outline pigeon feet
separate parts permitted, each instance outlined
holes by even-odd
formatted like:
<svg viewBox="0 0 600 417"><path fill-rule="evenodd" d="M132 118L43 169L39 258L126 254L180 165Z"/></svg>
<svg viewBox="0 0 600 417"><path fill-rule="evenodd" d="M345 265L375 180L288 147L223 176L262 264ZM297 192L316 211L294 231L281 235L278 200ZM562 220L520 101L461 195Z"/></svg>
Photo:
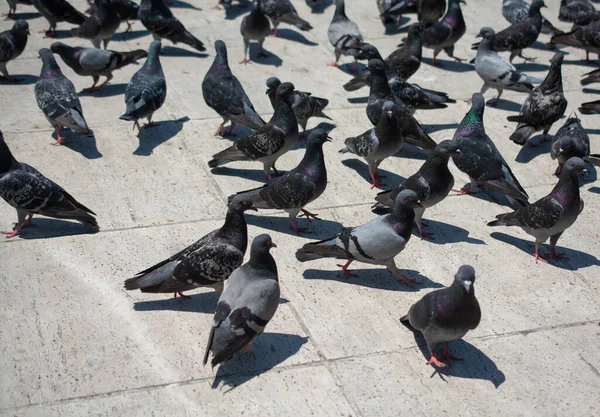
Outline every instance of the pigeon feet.
<svg viewBox="0 0 600 417"><path fill-rule="evenodd" d="M463 101L468 104L472 104L473 99L471 98L467 99Z"/></svg>
<svg viewBox="0 0 600 417"><path fill-rule="evenodd" d="M61 145L67 142L65 138L60 134L61 132L61 128L57 126L55 129L57 134L57 139L55 142L51 143L54 146Z"/></svg>
<svg viewBox="0 0 600 417"><path fill-rule="evenodd" d="M187 299L191 298L191 296L186 295L181 292L175 292L174 294L174 298L177 298L178 294L179 296L179 297Z"/></svg>
<svg viewBox="0 0 600 417"><path fill-rule="evenodd" d="M277 29L273 29L273 31L268 35L271 37L279 37L279 33L278 33Z"/></svg>
<svg viewBox="0 0 600 417"><path fill-rule="evenodd" d="M432 354L428 362L427 363L428 365L432 365L443 368L449 366L439 360Z"/></svg>
<svg viewBox="0 0 600 417"><path fill-rule="evenodd" d="M329 63L326 65L334 67L339 67L339 63L336 61L334 62Z"/></svg>
<svg viewBox="0 0 600 417"><path fill-rule="evenodd" d="M342 268L342 271L344 275L344 278L348 279L351 275L352 276L356 277L357 275L353 273L351 273L348 269L349 266L352 262L352 260L350 260L345 264L337 264L337 266Z"/></svg>
<svg viewBox="0 0 600 417"><path fill-rule="evenodd" d="M44 39L45 38L52 38L56 37L56 31L51 29L47 29L49 30L43 30L38 32L41 33L45 33Z"/></svg>
<svg viewBox="0 0 600 417"><path fill-rule="evenodd" d="M451 355L451 354L449 350L448 344L446 343L444 348L442 352L442 358L446 361L454 360L458 361L462 361L464 359Z"/></svg>
<svg viewBox="0 0 600 417"><path fill-rule="evenodd" d="M148 121L150 122L143 124L143 127L146 128L151 128L155 127L159 125L160 124L152 121Z"/></svg>
<svg viewBox="0 0 600 417"><path fill-rule="evenodd" d="M312 213L306 210L302 209L301 210L302 213L297 217L300 217L305 216L308 222L311 223L311 218L318 220L322 220L318 217L318 214Z"/></svg>
<svg viewBox="0 0 600 417"><path fill-rule="evenodd" d="M234 136L233 130L233 126L231 126L227 128L224 127L225 123L224 123L220 125L219 126L216 132L215 131L215 136L224 136L222 137L229 136Z"/></svg>
<svg viewBox="0 0 600 417"><path fill-rule="evenodd" d="M94 92L98 91L103 87L99 86L96 86L95 84L91 86L91 87L83 89L82 92Z"/></svg>
<svg viewBox="0 0 600 417"><path fill-rule="evenodd" d="M435 240L433 236L433 233L426 232L424 231L422 226L419 227L419 232L421 239L428 239Z"/></svg>
<svg viewBox="0 0 600 417"><path fill-rule="evenodd" d="M540 141L540 144L543 143L547 142L551 140L548 136L549 135L545 134Z"/></svg>
<svg viewBox="0 0 600 417"><path fill-rule="evenodd" d="M472 193L472 188L470 184L468 187L461 189L453 189L452 191L456 192L460 195L467 195Z"/></svg>
<svg viewBox="0 0 600 417"><path fill-rule="evenodd" d="M125 33L132 32L132 26L130 22L126 21L127 26L128 26L126 30L125 29Z"/></svg>
<svg viewBox="0 0 600 417"><path fill-rule="evenodd" d="M535 261L537 265L539 259L540 262L541 260L543 264L544 263L548 264L548 261L539 254L539 250L537 249L536 248L535 255Z"/></svg>
<svg viewBox="0 0 600 417"><path fill-rule="evenodd" d="M246 65L249 63L253 63L250 60L245 57L244 58L243 60L238 63Z"/></svg>
<svg viewBox="0 0 600 417"><path fill-rule="evenodd" d="M459 58L455 57L451 57L453 58L455 62L459 62L460 63L466 60L466 59Z"/></svg>
<svg viewBox="0 0 600 417"><path fill-rule="evenodd" d="M308 233L308 228L302 228L298 227L296 223L294 222L292 222L291 226L294 231L299 234L302 233Z"/></svg>
<svg viewBox="0 0 600 417"><path fill-rule="evenodd" d="M5 16L5 21L11 20L15 20L16 19L16 15L13 13L3 13L2 16Z"/></svg>
<svg viewBox="0 0 600 417"><path fill-rule="evenodd" d="M400 273L397 273L393 275L395 275L401 279L406 284L410 287L413 288L414 285L417 285L422 284L422 283L413 279L409 278L404 275Z"/></svg>
<svg viewBox="0 0 600 417"><path fill-rule="evenodd" d="M6 239L12 238L16 236L21 234L20 227L18 227L13 230L14 231L6 232L4 231L0 232L2 234L6 235Z"/></svg>
<svg viewBox="0 0 600 417"><path fill-rule="evenodd" d="M551 246L551 257L552 255L553 259L560 260L568 260L569 258L567 256L562 253L557 252L555 247L553 246Z"/></svg>

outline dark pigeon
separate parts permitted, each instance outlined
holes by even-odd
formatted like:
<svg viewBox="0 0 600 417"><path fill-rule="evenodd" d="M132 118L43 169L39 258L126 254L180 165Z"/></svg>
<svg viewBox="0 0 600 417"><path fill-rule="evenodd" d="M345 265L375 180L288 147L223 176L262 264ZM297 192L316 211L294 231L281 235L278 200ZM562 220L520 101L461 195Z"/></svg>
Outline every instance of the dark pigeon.
<svg viewBox="0 0 600 417"><path fill-rule="evenodd" d="M584 26L578 27L571 32L555 36L551 39L553 43L565 45L585 50L586 54L586 61L590 63L589 53L594 53L600 55L600 16L598 21L596 20Z"/></svg>
<svg viewBox="0 0 600 417"><path fill-rule="evenodd" d="M574 29L578 26L586 25L599 18L598 13L590 0L561 0L558 19L563 22L570 22L574 24Z"/></svg>
<svg viewBox="0 0 600 417"><path fill-rule="evenodd" d="M286 23L294 26L303 31L308 31L314 28L308 22L300 18L296 10L290 0L262 0L262 9L267 16L271 19L273 26L273 36L278 36L277 29L280 23Z"/></svg>
<svg viewBox="0 0 600 417"><path fill-rule="evenodd" d="M19 80L10 76L6 67L7 63L19 57L26 47L29 35L30 35L28 22L22 20L17 20L13 25L12 29L4 31L0 33L0 72L2 75L0 79L14 82Z"/></svg>
<svg viewBox="0 0 600 417"><path fill-rule="evenodd" d="M380 14L380 18L384 24L389 24L394 23L399 26L402 19L402 15L411 14L416 14L418 11L418 4L420 0L377 0L377 3Z"/></svg>
<svg viewBox="0 0 600 417"><path fill-rule="evenodd" d="M589 136L583 127L579 118L576 116L569 118L561 128L557 131L552 140L551 153L552 160L557 159L558 165L555 174L560 175L566 161L573 157L577 157L584 159L590 155L590 141Z"/></svg>
<svg viewBox="0 0 600 417"><path fill-rule="evenodd" d="M583 114L600 114L600 100L595 100L597 101L586 102L581 104L581 106L577 109Z"/></svg>
<svg viewBox="0 0 600 417"><path fill-rule="evenodd" d="M49 23L49 29L44 31L46 37L52 37L56 36L56 31L57 23L65 21L74 25L80 25L84 23L86 19L85 15L78 11L69 3L65 0L32 0L32 4L38 11Z"/></svg>
<svg viewBox="0 0 600 417"><path fill-rule="evenodd" d="M502 13L507 21L512 24L518 23L524 20L529 16L530 4L522 0L503 0ZM542 22L541 33L556 35L565 33L564 32L554 27L552 23L542 16Z"/></svg>
<svg viewBox="0 0 600 417"><path fill-rule="evenodd" d="M270 24L269 20L261 8L261 0L257 0L255 5L251 12L246 16L242 20L240 31L242 35L244 43L244 59L240 62L244 64L249 63L248 56L249 45L251 40L257 40L260 49L258 55L260 57L268 57L268 54L264 52L263 47L264 40L270 34Z"/></svg>
<svg viewBox="0 0 600 417"><path fill-rule="evenodd" d="M600 69L597 69L583 75L587 76L580 81L582 85L587 85L600 82Z"/></svg>
<svg viewBox="0 0 600 417"><path fill-rule="evenodd" d="M439 19L443 16L446 9L446 0L401 0L397 1L392 1L390 5L382 11L380 6L381 17L384 23L391 23L394 19L398 25L400 24L402 15L411 14L417 14L417 18L420 23L427 27L437 23ZM385 7L385 1L383 1L384 5Z"/></svg>
<svg viewBox="0 0 600 417"><path fill-rule="evenodd" d="M127 28L125 32L131 32L132 28L129 20L139 20L139 12L140 6L136 3L130 0L112 0L112 6L119 16L121 22L125 22L127 24Z"/></svg>
<svg viewBox="0 0 600 417"><path fill-rule="evenodd" d="M454 46L459 39L466 33L466 27L461 8L460 3L465 3L465 0L449 0L449 4L447 12L443 19L426 29L422 35L423 46L434 50L432 64L437 65L436 57L443 49L448 56L459 62L465 60L454 56Z"/></svg>
<svg viewBox="0 0 600 417"><path fill-rule="evenodd" d="M120 18L113 6L111 0L94 0L94 6L92 15L82 24L77 28L71 29L70 34L72 36L90 40L95 48L100 48L101 42L105 49L120 25Z"/></svg>
<svg viewBox="0 0 600 417"><path fill-rule="evenodd" d="M2 16L7 18L4 20L16 19L16 14L17 4L29 5L33 5L32 4L31 0L6 0L9 5L9 9L8 13L3 13Z"/></svg>
<svg viewBox="0 0 600 417"><path fill-rule="evenodd" d="M334 48L335 57L335 61L328 65L337 67L340 56L345 55L354 57L354 66L351 72L357 72L357 61L356 56L364 44L362 35L356 23L352 21L346 16L345 9L345 0L337 0L334 15L328 29L328 38L331 44Z"/></svg>

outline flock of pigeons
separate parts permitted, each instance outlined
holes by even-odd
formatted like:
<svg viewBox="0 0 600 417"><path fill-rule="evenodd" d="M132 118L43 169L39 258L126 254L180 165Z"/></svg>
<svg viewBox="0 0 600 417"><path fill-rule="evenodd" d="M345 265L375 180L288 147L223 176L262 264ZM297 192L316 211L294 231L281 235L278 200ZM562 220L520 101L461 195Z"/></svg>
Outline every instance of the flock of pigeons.
<svg viewBox="0 0 600 417"><path fill-rule="evenodd" d="M411 286L419 283L398 272L394 259L407 246L415 224L422 239L433 235L424 231L424 210L442 202L455 185L448 165L450 158L472 181L459 192L465 194L484 187L507 196L516 210L498 216L488 226L518 226L535 238L535 260L547 262L540 254L540 246L549 239L552 258L561 258L555 247L562 233L574 223L584 207L579 190L579 177L589 164L600 165L600 155L590 154L590 139L576 116L569 118L552 139L552 158L557 160L558 182L548 195L533 203L486 132L483 119L485 104L483 93L491 87L499 92L493 106L505 90L529 93L519 114L507 119L519 123L510 138L515 144L533 146L529 138L540 130L545 141L550 127L562 117L567 106L562 84L563 53L555 53L545 79L529 78L510 63L516 57L531 60L522 53L544 33L553 34L548 48L567 45L598 54L600 50L600 17L589 0L562 0L559 20L574 23L572 31L564 34L541 15L544 1L503 0L502 12L511 25L496 34L490 27L482 27L473 68L483 81L481 93L472 94L471 107L452 138L436 144L414 117L415 110L442 109L455 102L444 92L428 90L407 81L420 67L423 47L433 49L433 65L441 50L454 59L454 46L466 32L460 1L430 0L377 0L383 23L396 25L403 14L416 13L419 21L410 26L405 41L385 60L374 46L364 42L358 26L346 16L344 0L337 0L328 33L335 55L335 66L343 55L368 61L367 71L357 75L343 87L348 91L370 87L366 113L373 127L358 136L347 138L342 153L353 153L367 160L373 187L383 188L377 167L406 143L426 149L430 154L418 171L397 186L377 194L372 209L381 215L357 227L344 227L340 233L322 241L306 243L296 253L297 261L306 262L321 258L338 258L345 277L353 275L348 268L354 261L382 266ZM274 209L287 211L292 228L299 234L308 230L297 225L297 218L305 216L309 223L318 216L303 208L320 197L328 185L323 145L331 139L327 131L315 128L307 136L305 155L297 167L281 175L274 164L306 134L307 121L312 117L327 117L323 112L329 101L295 89L293 84L271 77L265 82L274 113L268 123L257 113L239 81L230 70L225 42L216 40L214 61L201 84L205 103L224 118L215 135L230 135L238 123L254 131L213 156L208 166L217 167L235 161L260 161L269 180L264 186L229 196L225 223L190 246L125 281L126 290L179 294L200 287L213 287L220 296L203 363L207 362L211 351L213 367L249 346L276 313L280 293L276 264L269 250L276 246L269 235L260 235L252 241L249 261L242 265L248 241L246 210ZM167 86L160 60L161 38L205 51L204 44L185 29L162 0L142 0L141 7L128 0L95 0L88 19L65 0L31 0L51 26L45 36L54 36L57 23L65 21L79 26L70 35L91 40L94 48L74 47L58 42L38 51L43 64L35 89L36 102L57 133L57 144L65 142L60 129L67 128L81 135L91 135L73 84L61 73L55 54L79 75L93 77L92 91L103 88L112 78L112 72L145 56L146 62L133 76L125 91L126 110L121 119L134 122L146 118L151 128L153 113L165 103ZM15 160L0 131L0 195L17 210L18 222L6 237L16 236L32 223L33 214L78 221L97 232L95 213L33 167ZM459 339L479 324L481 313L474 291L475 270L467 264L459 268L452 286L426 294L399 320L424 334L431 356L429 363L441 367L447 365L434 354L437 343L447 343L440 359L451 360L447 342ZM240 21L245 50L243 63L248 63L248 46L251 41L259 42L261 57L263 41L283 22L308 31L313 27L298 15L290 0L256 0L251 11ZM148 51L115 52L105 49L121 22L138 18L154 37ZM6 64L24 52L29 34L27 21L17 20L13 28L0 34L0 70L10 82ZM581 104L581 113L600 113L600 101ZM582 85L600 81L600 69L587 74ZM9 0L9 17L14 17L16 5L30 0ZM221 5L232 8L231 1L220 0ZM510 52L509 62L498 53ZM100 76L107 78L98 86Z"/></svg>

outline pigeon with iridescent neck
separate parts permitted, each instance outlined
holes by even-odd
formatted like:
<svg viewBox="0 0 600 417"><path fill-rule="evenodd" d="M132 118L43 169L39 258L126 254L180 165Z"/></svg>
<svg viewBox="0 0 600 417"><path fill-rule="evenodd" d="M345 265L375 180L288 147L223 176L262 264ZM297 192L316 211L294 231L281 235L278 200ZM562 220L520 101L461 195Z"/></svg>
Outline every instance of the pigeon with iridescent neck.
<svg viewBox="0 0 600 417"><path fill-rule="evenodd" d="M578 157L584 159L590 156L590 141L589 136L583 127L579 118L575 115L574 117L570 117L560 129L556 133L553 138L551 148L551 156L553 160L557 160L558 165L554 175L560 175L564 164L572 157Z"/></svg>
<svg viewBox="0 0 600 417"><path fill-rule="evenodd" d="M437 56L443 49L448 56L461 63L464 59L458 58L454 56L454 46L466 32L466 25L461 8L460 3L467 3L463 0L449 0L448 9L443 19L426 29L422 35L423 47L434 50L432 64L435 65L441 65L436 60Z"/></svg>
<svg viewBox="0 0 600 417"><path fill-rule="evenodd" d="M0 33L0 71L1 75L0 78L9 81L17 82L20 80L10 76L6 67L7 63L19 57L26 47L29 35L30 35L28 22L21 20L17 20L11 29Z"/></svg>
<svg viewBox="0 0 600 417"><path fill-rule="evenodd" d="M354 57L354 66L350 71L357 72L357 61L356 57L364 43L362 35L357 24L349 19L346 15L345 10L345 0L336 0L336 6L333 18L328 29L328 38L331 44L334 48L335 57L335 61L328 65L337 67L340 56L345 55Z"/></svg>

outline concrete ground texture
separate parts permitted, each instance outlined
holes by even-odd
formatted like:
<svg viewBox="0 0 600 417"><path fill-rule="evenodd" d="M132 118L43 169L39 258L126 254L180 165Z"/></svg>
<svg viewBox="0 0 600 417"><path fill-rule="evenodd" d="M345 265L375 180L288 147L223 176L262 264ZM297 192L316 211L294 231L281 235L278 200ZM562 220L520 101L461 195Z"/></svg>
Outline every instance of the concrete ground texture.
<svg viewBox="0 0 600 417"><path fill-rule="evenodd" d="M68 145L53 147L53 130L37 106L33 91L41 66L37 51L53 42L37 32L48 27L32 6L18 5L18 14L29 22L31 35L25 52L7 68L23 80L20 84L0 83L0 127L16 159L34 166L96 212L101 231L90 235L81 224L35 216L36 229L0 242L0 416L327 416L380 417L449 415L472 416L600 416L600 302L599 185L593 172L582 181L581 193L586 208L557 244L569 260L535 264L533 238L518 228L489 228L486 223L510 209L502 195L482 193L471 197L454 194L424 214L436 240L421 240L416 233L395 261L403 274L424 282L412 290L382 267L353 264L357 276L346 280L332 258L300 264L293 253L307 241L322 239L375 217L370 208L377 190L371 190L366 163L352 155L338 153L345 139L371 128L364 110L369 89L348 93L341 86L350 79L351 58L343 57L341 69L327 66L334 54L326 33L335 8L330 0L313 12L304 1L292 0L300 15L315 27L307 33L282 23L279 38L268 38L264 45L271 57L242 66L243 44L238 28L247 9L232 8L230 16L213 8L217 0L173 1L172 11L207 47L206 55L165 40L161 60L168 87L166 103L153 117L161 125L139 133L118 117L125 112L123 90L139 64L120 69L109 86L96 94L80 94L84 113L95 139L67 133ZM325 193L307 209L323 218L310 224L310 234L295 235L284 212L266 211L247 214L250 240L265 231L273 237L282 291L281 303L273 320L251 349L216 370L201 365L217 299L213 290L190 291L190 300L123 290L123 280L173 254L223 224L228 194L260 186L265 180L261 163L233 163L212 172L207 165L213 154L232 144L230 139L212 136L222 119L202 101L201 82L214 57L213 42L219 38L228 45L230 67L265 120L272 114L264 81L271 76L293 82L297 89L331 100L325 112L333 119L311 119L309 128L329 122L333 143L324 144L329 182ZM438 373L427 364L426 346L398 321L411 305L429 291L450 284L460 264L472 264L477 272L476 292L483 314L478 328L450 346L454 355L465 358ZM485 110L484 125L533 201L547 195L557 181L547 143L535 148L521 148L508 139L515 126L505 118L518 112L527 95L505 91L501 103ZM458 102L443 110L417 111L415 116L437 142L451 137L469 107L464 101L483 85L470 64L452 62L443 52L439 57L444 67L431 66L432 50L424 50L423 65L410 81L425 87L446 92ZM477 0L463 6L468 31L456 46L455 56L472 59L476 53L469 48L482 26L505 29L500 0ZM359 25L366 41L375 44L386 57L406 33L385 34L374 0L346 0L347 15ZM585 63L585 52L565 47L563 78L569 116L583 102L598 99L599 85L581 89L580 76L599 66ZM380 166L390 188L416 172L428 154L409 145ZM542 35L533 48L524 51L538 60L516 66L528 74L544 78L553 52L546 49L547 35ZM116 34L108 49L124 51L148 47L152 38L138 20L129 35ZM579 115L591 138L592 153L600 153L600 116ZM278 169L293 169L304 155L304 141L280 159ZM91 77L79 77L58 58L59 65L79 91L92 84ZM1 229L6 231L16 219L15 210L4 202L0 206ZM68 37L69 24L58 23L58 39L71 45L91 46L91 42ZM559 1L553 0L542 13L562 30L571 26L557 20ZM458 189L470 180L450 163ZM72 4L81 12L88 7L84 0ZM0 30L10 29L12 22L1 21ZM551 135L564 123L565 118L552 126ZM252 44L251 59L259 50ZM238 137L249 132L241 127Z"/></svg>

